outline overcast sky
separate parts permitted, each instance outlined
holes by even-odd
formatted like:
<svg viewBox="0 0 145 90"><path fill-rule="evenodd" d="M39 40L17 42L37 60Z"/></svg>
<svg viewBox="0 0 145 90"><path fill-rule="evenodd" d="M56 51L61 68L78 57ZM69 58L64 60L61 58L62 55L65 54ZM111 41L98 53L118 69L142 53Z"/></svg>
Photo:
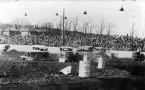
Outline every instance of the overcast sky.
<svg viewBox="0 0 145 90"><path fill-rule="evenodd" d="M77 15L76 14L78 15L80 19L84 20L88 20L92 19L94 22L98 22L99 19L103 18L106 20L105 21L114 23L117 26L114 29L113 33L124 35L125 35L131 31L132 25L132 19L130 18L130 14L133 13L136 17L135 24L136 36L143 37L145 37L145 13L145 3L142 1L134 1L134 2L130 0L123 1L119 0L102 0L104 1L98 0L94 0L96 1L90 0L92 1L86 0L82 1L82 0L77 1L69 0L62 1L56 0L55 1L49 0L48 1L44 0L40 1L41 0L22 0L18 1L8 0L0 0L0 21L3 23L9 23L16 19L23 19L27 20L33 24L44 21L51 21L55 22L59 20L59 18L55 16L55 13L60 13L58 14L62 15L62 9L65 8L65 13L68 18L69 19L73 18ZM124 12L120 12L119 9L120 9L123 4L123 6L125 11ZM86 9L87 13L87 15L83 15L83 13ZM26 18L24 15L26 12L28 16Z"/></svg>

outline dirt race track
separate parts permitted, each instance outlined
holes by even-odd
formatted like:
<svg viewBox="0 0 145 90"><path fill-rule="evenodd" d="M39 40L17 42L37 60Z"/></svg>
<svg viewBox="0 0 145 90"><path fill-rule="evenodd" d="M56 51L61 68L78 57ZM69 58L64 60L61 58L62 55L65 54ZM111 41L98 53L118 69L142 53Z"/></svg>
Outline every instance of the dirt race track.
<svg viewBox="0 0 145 90"><path fill-rule="evenodd" d="M5 73L10 76L6 77L1 77L0 81L1 89L2 90L49 90L75 90L73 89L87 90L124 90L122 89L127 90L129 89L134 90L143 90L144 88L144 83L145 77L136 76L132 76L128 71L115 68L113 67L118 66L119 66L119 63L113 63L115 64L111 63L106 64L106 66L107 68L100 70L96 68L97 63L93 63L91 69L91 77L89 78L82 78L78 77L78 63L68 63L48 62L10 62L6 61L8 62L0 62L0 74L3 75ZM59 73L59 70L70 65L74 67L74 68L72 71L73 73L69 75L65 75L61 73Z"/></svg>
<svg viewBox="0 0 145 90"><path fill-rule="evenodd" d="M145 72L145 63L132 62L131 59L132 52L118 51L111 51L113 52L117 52L119 57L120 57L119 61L114 61L106 62L106 68L101 70L97 69L97 63L92 63L91 70L91 77L89 78L82 78L78 77L78 63L59 63L55 61L53 62L47 62L49 61L44 62L24 61L20 60L19 56L24 53L18 53L17 56L15 54L10 53L10 55L3 57L1 57L0 66L0 90L130 90L144 90L145 88L145 76L144 78ZM59 73L60 70L69 65L73 66L72 74L66 75ZM59 53L58 50L60 50L53 47L52 48L48 50L54 51L50 53ZM133 75L134 71L139 73L137 75ZM10 60L9 59L13 59L13 55L16 60ZM17 49L23 47L17 47L15 46ZM9 60L2 60L6 58Z"/></svg>

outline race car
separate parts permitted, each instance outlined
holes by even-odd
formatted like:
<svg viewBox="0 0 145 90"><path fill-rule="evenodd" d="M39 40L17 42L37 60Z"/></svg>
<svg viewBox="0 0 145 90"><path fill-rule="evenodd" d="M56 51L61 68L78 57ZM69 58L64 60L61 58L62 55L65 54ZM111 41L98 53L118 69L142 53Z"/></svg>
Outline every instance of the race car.
<svg viewBox="0 0 145 90"><path fill-rule="evenodd" d="M77 51L80 55L85 56L85 55L90 56L92 52L96 50L95 47L91 46L81 46L77 48Z"/></svg>
<svg viewBox="0 0 145 90"><path fill-rule="evenodd" d="M95 61L96 62L97 61L97 57L99 57L101 56L96 54L95 56L95 53L99 53L99 50L97 49L93 46L81 46L77 48L78 53L82 56L82 57L87 56L87 60L91 61Z"/></svg>
<svg viewBox="0 0 145 90"><path fill-rule="evenodd" d="M67 62L68 60L69 55L72 54L73 50L73 47L63 46L61 46L60 49L59 58L59 62Z"/></svg>
<svg viewBox="0 0 145 90"><path fill-rule="evenodd" d="M22 60L35 61L48 61L49 59L49 52L47 51L31 50L27 51L26 52L25 50L24 55L21 56Z"/></svg>

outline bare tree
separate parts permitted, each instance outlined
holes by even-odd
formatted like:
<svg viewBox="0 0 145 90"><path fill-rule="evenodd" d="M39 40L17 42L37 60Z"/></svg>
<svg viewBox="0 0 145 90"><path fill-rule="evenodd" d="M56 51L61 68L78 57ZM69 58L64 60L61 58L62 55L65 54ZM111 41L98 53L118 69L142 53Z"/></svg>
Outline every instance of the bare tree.
<svg viewBox="0 0 145 90"><path fill-rule="evenodd" d="M40 25L36 24L34 25L35 29L38 29L40 27L38 26Z"/></svg>
<svg viewBox="0 0 145 90"><path fill-rule="evenodd" d="M90 23L89 27L89 31L90 35L91 35L94 28L95 27L93 23Z"/></svg>
<svg viewBox="0 0 145 90"><path fill-rule="evenodd" d="M16 20L12 21L12 24L15 25L16 28L19 28L25 26L30 26L31 25L29 21L24 19L14 19Z"/></svg>
<svg viewBox="0 0 145 90"><path fill-rule="evenodd" d="M61 30L63 25L61 19L60 22L56 23L56 27Z"/></svg>
<svg viewBox="0 0 145 90"><path fill-rule="evenodd" d="M11 22L15 25L23 25L23 20L17 19Z"/></svg>
<svg viewBox="0 0 145 90"><path fill-rule="evenodd" d="M18 33L21 33L21 32L27 32L28 33L27 35L30 36L30 30L31 30L31 23L27 20L22 18L18 18L12 21L12 25L13 25L13 27L15 27L15 30L18 31ZM25 31L21 31L22 28L25 28L25 29L24 29ZM27 28L27 29L26 28ZM26 30L25 29L26 29Z"/></svg>
<svg viewBox="0 0 145 90"><path fill-rule="evenodd" d="M133 38L135 36L135 32L137 31L134 30L130 30L130 36Z"/></svg>
<svg viewBox="0 0 145 90"><path fill-rule="evenodd" d="M99 26L99 34L102 35L105 29L105 20L104 19L100 19Z"/></svg>
<svg viewBox="0 0 145 90"><path fill-rule="evenodd" d="M0 26L1 34L3 35L5 30L6 30L7 27L2 24Z"/></svg>
<svg viewBox="0 0 145 90"><path fill-rule="evenodd" d="M51 22L47 22L46 25L47 29L50 30L51 33L55 33L53 32L54 24Z"/></svg>
<svg viewBox="0 0 145 90"><path fill-rule="evenodd" d="M49 33L53 34L54 32L53 27L54 29L54 24L52 22L48 21L42 21L38 23L37 24L35 28L40 29L38 30L42 30L40 31L42 35L43 34Z"/></svg>
<svg viewBox="0 0 145 90"><path fill-rule="evenodd" d="M42 27L47 28L53 28L54 26L52 22L42 22L41 25Z"/></svg>
<svg viewBox="0 0 145 90"><path fill-rule="evenodd" d="M25 19L18 18L12 21L12 27L15 27L15 30L19 32L17 33L23 32L27 32L29 37L30 35L31 25L29 21ZM27 28L27 31L21 31L22 28Z"/></svg>
<svg viewBox="0 0 145 90"><path fill-rule="evenodd" d="M12 26L13 25L7 24L1 24L0 26L1 34L3 35L6 29L10 30Z"/></svg>
<svg viewBox="0 0 145 90"><path fill-rule="evenodd" d="M83 24L83 28L82 26L83 30L83 32L86 36L86 33L89 31L86 31L90 28L89 27L90 22L89 21L85 21Z"/></svg>
<svg viewBox="0 0 145 90"><path fill-rule="evenodd" d="M72 21L70 20L66 20L65 23L65 30L67 31L71 31Z"/></svg>
<svg viewBox="0 0 145 90"><path fill-rule="evenodd" d="M76 16L72 21L73 31L73 36L78 29L79 31L79 26L78 28L79 23L79 19L77 15Z"/></svg>
<svg viewBox="0 0 145 90"><path fill-rule="evenodd" d="M97 34L99 33L98 28L98 24L94 24L93 26L94 30L94 33Z"/></svg>
<svg viewBox="0 0 145 90"><path fill-rule="evenodd" d="M116 25L112 23L108 23L107 26L107 35L110 36L112 32L112 30L115 26Z"/></svg>
<svg viewBox="0 0 145 90"><path fill-rule="evenodd" d="M115 24L110 22L106 24L107 28L107 33L108 37L107 44L106 43L108 50L109 50L111 46L111 40L110 39L112 38L110 38L112 31L112 30L115 26Z"/></svg>

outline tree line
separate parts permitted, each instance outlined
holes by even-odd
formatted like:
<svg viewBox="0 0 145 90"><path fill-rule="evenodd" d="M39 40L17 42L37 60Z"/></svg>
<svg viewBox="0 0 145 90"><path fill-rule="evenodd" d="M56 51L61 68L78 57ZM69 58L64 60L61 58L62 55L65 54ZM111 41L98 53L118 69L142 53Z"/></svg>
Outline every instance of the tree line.
<svg viewBox="0 0 145 90"><path fill-rule="evenodd" d="M109 36L113 33L113 30L115 30L116 26L115 24L111 22L107 22L105 19L101 19L97 21L89 20L84 20L86 21L81 20L77 15L75 18L70 19L66 19L64 23L64 29L67 35L67 32L72 32L72 35L77 35L74 33L79 32L84 33L84 35L88 34L92 35L93 34L98 34L102 35L105 34ZM34 31L39 30L39 34L41 32L46 32L57 33L55 32L59 30L53 30L56 29L62 30L62 26L63 26L62 20L59 21L54 23L50 21L43 21L34 25L32 25L29 21L21 19L17 19L15 20L11 22L13 23L7 24L2 24L1 22L0 27L0 31L2 35L3 33L8 31L12 31L15 30L13 31L28 32L24 29L23 31L20 29L24 28L28 28L28 31ZM58 33L61 34L61 31Z"/></svg>

